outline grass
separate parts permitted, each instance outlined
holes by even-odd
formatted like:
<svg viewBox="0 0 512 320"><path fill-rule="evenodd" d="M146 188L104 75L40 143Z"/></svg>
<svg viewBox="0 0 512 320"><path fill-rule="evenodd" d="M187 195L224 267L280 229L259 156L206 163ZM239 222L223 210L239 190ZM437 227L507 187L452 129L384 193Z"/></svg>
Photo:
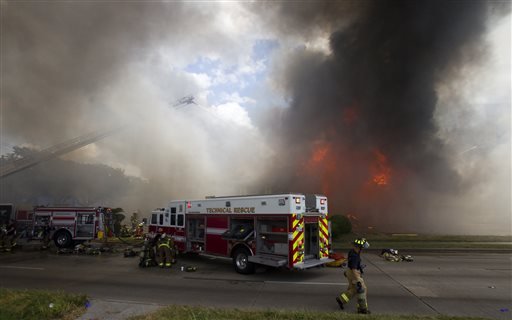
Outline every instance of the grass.
<svg viewBox="0 0 512 320"><path fill-rule="evenodd" d="M483 318L475 318L448 316L427 316L405 315L360 315L341 312L316 312L294 311L251 310L227 309L187 306L168 306L149 314L128 318L131 320L163 320L167 319L180 320L258 320L262 319L267 320L316 320L320 319L325 320L357 320L361 319L372 320L376 319L383 320L404 320L408 319L415 320L440 320L485 319Z"/></svg>
<svg viewBox="0 0 512 320"><path fill-rule="evenodd" d="M0 319L5 320L43 320L48 319L71 320L75 319L85 312L85 304L87 300L86 295L77 295L61 292L44 291L34 290L15 290L0 288Z"/></svg>
<svg viewBox="0 0 512 320"><path fill-rule="evenodd" d="M468 249L512 249L512 236L466 236L444 235L399 234L376 234L364 235L371 245L372 249L394 248L397 249L457 249L461 248ZM352 247L351 241L359 235L349 234L340 237L334 241L333 248L346 249Z"/></svg>

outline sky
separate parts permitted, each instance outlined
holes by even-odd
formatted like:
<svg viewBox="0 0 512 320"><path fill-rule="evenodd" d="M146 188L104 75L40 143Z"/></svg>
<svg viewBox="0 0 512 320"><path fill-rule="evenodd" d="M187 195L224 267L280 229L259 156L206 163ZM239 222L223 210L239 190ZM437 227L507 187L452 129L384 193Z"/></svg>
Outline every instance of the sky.
<svg viewBox="0 0 512 320"><path fill-rule="evenodd" d="M395 219L412 224L432 224L426 232L450 233L511 234L510 146L511 100L510 40L511 36L510 7L504 2L454 1L460 5L478 2L467 10L457 7L440 10L442 2L432 1L432 8L411 0L401 13L389 6L389 13L423 18L426 26L418 26L424 52L412 52L410 43L404 43L388 34L376 39L372 27L381 23L384 31L396 27L384 18L370 19L377 5L369 1L285 1L276 3L244 1L44 1L1 1L1 32L0 153L7 154L17 144L41 149L87 133L124 125L129 128L63 157L78 162L107 164L154 185L155 195L149 199L119 199L131 208L159 207L172 199L192 199L212 195L241 194L284 191L328 193L332 209L392 230ZM422 82L428 90L385 96L393 88L375 84L388 76L371 78L372 68L388 58L369 54L383 49L395 54L402 45L407 66L410 51L412 65L425 64L425 69L397 71L398 78ZM386 119L385 102L380 110L378 97L391 105L416 99L412 94L429 101L413 115L426 113L423 120L405 127L400 120ZM369 190L365 182L383 174L380 185ZM180 98L192 95L196 104L175 106ZM400 144L394 142L398 133L415 137ZM459 18L442 15L451 10L467 25L449 23ZM343 130L331 120L344 115ZM402 67L374 71L390 75ZM345 169L330 169L329 158ZM357 43L358 39L369 39L375 46ZM403 219L405 212L413 210L419 213ZM435 28L434 14L439 14L437 24L447 29ZM377 216L376 211L384 211L385 219ZM397 120L381 127L377 123ZM370 115L384 116L382 122ZM395 223L402 231L404 223ZM362 202L373 202L370 208Z"/></svg>

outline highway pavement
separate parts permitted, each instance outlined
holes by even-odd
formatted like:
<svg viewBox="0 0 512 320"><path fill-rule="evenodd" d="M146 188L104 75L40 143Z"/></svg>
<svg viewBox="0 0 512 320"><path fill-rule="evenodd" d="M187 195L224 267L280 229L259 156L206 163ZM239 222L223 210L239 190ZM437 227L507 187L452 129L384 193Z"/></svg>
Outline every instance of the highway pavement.
<svg viewBox="0 0 512 320"><path fill-rule="evenodd" d="M314 310L333 311L340 310L334 298L348 286L341 268L319 267L301 271L259 268L254 275L240 275L235 272L229 260L203 256L188 255L179 257L178 263L170 269L150 268L138 268L138 257L126 258L120 253L104 254L98 256L78 255L58 255L54 252L23 251L0 254L0 287L61 290L86 294L93 299L93 304L103 305L100 309L111 314L98 317L105 319L122 319L127 313L123 306L140 306L130 314L150 311L164 305L177 304L262 309ZM363 262L367 264L364 275L368 288L368 301L372 313L402 314L476 316L497 319L512 319L512 257L510 253L461 252L455 253L423 252L405 252L414 256L414 262L389 262L382 259L374 251L363 254ZM196 266L197 272L185 272L180 270L180 266ZM355 301L351 301L346 312L355 312ZM109 305L115 310L108 310Z"/></svg>

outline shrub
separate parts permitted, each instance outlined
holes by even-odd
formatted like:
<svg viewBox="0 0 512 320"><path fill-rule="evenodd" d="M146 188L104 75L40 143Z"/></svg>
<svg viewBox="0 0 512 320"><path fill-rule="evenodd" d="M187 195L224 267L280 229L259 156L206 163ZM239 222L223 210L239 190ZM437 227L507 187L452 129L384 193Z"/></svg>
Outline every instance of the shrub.
<svg viewBox="0 0 512 320"><path fill-rule="evenodd" d="M352 230L352 226L351 222L346 216L342 215L334 215L330 217L331 225L332 238L334 239L338 238L343 235L346 234L350 233Z"/></svg>

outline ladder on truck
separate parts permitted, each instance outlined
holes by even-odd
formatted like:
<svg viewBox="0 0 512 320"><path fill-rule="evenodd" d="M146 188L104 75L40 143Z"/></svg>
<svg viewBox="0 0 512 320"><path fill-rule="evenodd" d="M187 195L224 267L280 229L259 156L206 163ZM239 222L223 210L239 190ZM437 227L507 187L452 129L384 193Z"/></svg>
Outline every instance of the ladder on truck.
<svg viewBox="0 0 512 320"><path fill-rule="evenodd" d="M18 172L34 166L42 162L47 161L83 147L100 140L125 129L130 125L124 125L101 131L95 131L60 143L40 151L36 151L29 155L22 158L11 161L0 166L0 178L6 177ZM177 100L173 105L174 109L185 105L196 104L194 96L190 95Z"/></svg>
<svg viewBox="0 0 512 320"><path fill-rule="evenodd" d="M125 126L115 128L98 132L93 132L68 140L47 148L40 151L36 151L25 157L6 163L0 167L0 178L6 177L23 170L34 166L42 162L52 159L83 147L90 144L98 141L126 128Z"/></svg>

